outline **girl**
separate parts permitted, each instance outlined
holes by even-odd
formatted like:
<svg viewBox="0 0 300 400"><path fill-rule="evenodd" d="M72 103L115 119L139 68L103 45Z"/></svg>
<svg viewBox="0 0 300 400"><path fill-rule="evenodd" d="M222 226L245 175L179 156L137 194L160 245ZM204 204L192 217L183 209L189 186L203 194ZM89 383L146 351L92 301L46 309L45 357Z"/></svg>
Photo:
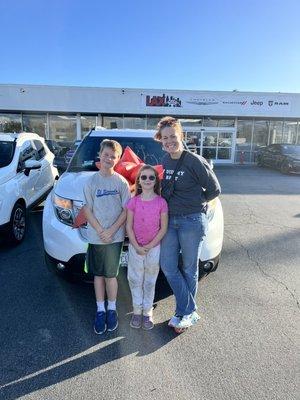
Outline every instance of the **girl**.
<svg viewBox="0 0 300 400"><path fill-rule="evenodd" d="M129 240L128 280L132 295L133 313L130 323L131 328L142 328L146 330L152 329L154 325L152 315L156 281L159 271L160 241L165 234L167 229L168 219L168 209L166 201L160 195L160 183L157 171L151 165L144 165L140 170L137 176L135 184L135 196L127 203L127 222L126 227Z"/></svg>

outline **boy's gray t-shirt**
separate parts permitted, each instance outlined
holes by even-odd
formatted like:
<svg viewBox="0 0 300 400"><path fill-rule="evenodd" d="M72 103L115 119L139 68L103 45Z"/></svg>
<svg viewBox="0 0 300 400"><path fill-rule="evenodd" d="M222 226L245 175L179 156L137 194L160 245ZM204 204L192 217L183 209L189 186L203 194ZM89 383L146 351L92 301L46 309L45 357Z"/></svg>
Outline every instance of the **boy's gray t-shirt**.
<svg viewBox="0 0 300 400"><path fill-rule="evenodd" d="M176 174L174 185L174 191L168 202L169 211L170 215L186 215L204 211L206 203L219 195L221 191L219 183L212 169L204 158L196 154L187 151L179 170ZM172 159L168 153L163 158L162 162L164 170L164 175L162 185L162 196L167 195L168 191L168 184L177 165L178 159Z"/></svg>
<svg viewBox="0 0 300 400"><path fill-rule="evenodd" d="M97 172L88 180L84 188L85 203L91 210L93 214L103 228L106 229L110 227L117 220L130 198L129 186L125 178L115 172L109 176L104 176ZM89 223L88 225L87 232L87 237L90 244L104 244L95 230ZM125 231L125 224L118 229L113 238L112 243L124 241Z"/></svg>

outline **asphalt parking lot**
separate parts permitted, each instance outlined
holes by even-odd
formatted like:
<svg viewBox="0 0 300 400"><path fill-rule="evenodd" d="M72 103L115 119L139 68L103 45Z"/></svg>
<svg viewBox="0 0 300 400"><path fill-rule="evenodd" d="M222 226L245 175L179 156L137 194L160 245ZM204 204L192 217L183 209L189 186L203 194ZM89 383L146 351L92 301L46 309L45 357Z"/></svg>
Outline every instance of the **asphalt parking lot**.
<svg viewBox="0 0 300 400"><path fill-rule="evenodd" d="M225 219L225 237L221 262L217 271L200 281L198 300L201 322L182 335L176 335L166 325L173 311L173 298L162 280L158 285L155 314L156 327L151 331L132 330L129 325L131 307L129 291L124 270L120 273L118 305L120 324L118 331L99 337L93 333L92 326L95 308L92 285L67 283L48 272L44 263L41 226L42 205L30 213L30 225L26 240L17 248L9 248L0 243L1 320L0 329L1 360L0 399L21 399L184 399L189 398L210 400L299 399L296 372L299 366L299 350L300 180L300 176L285 176L276 171L245 166L216 166L216 172L223 190L221 198Z"/></svg>

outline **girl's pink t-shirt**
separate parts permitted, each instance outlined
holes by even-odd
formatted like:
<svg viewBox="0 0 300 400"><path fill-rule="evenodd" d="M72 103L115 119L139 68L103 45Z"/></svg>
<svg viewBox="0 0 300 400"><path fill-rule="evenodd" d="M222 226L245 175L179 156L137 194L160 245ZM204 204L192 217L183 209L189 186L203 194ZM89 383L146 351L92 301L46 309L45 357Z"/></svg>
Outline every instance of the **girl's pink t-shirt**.
<svg viewBox="0 0 300 400"><path fill-rule="evenodd" d="M166 201L162 197L158 195L151 200L146 201L142 199L140 195L137 195L130 199L126 206L126 208L132 211L134 215L133 220L133 230L138 244L142 246L147 244L153 240L157 234L160 229L160 223L161 213L168 213L168 206Z"/></svg>

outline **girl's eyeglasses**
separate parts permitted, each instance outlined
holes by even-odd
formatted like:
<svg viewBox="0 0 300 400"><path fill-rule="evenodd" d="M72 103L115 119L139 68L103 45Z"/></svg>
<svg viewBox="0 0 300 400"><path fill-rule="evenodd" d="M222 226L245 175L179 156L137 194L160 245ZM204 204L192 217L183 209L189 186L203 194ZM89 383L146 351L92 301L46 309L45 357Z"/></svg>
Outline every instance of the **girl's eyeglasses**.
<svg viewBox="0 0 300 400"><path fill-rule="evenodd" d="M148 179L151 181L153 181L157 178L153 175L148 176L146 175L142 175L141 174L140 179L144 181Z"/></svg>

